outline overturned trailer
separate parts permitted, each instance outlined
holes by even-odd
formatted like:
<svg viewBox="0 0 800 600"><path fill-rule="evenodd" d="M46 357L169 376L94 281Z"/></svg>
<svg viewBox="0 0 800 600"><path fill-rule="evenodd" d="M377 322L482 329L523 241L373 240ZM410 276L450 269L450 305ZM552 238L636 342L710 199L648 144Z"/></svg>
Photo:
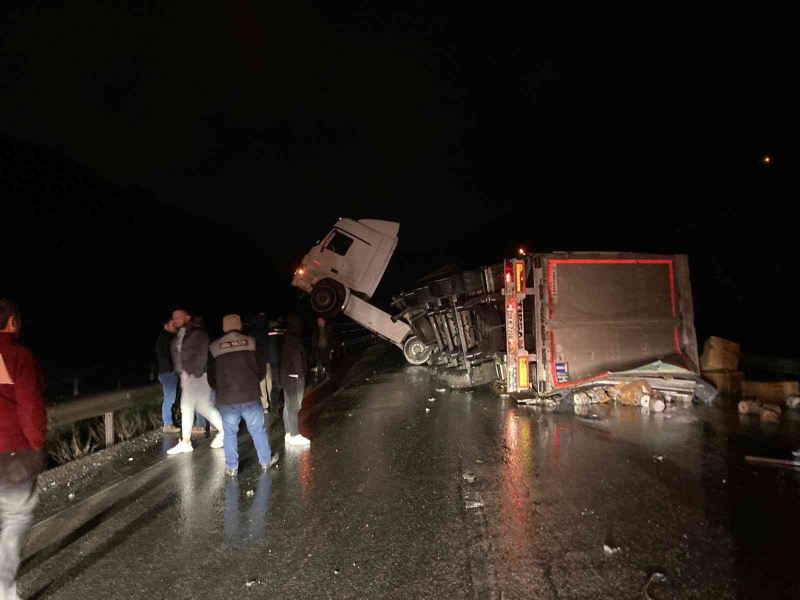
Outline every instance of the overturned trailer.
<svg viewBox="0 0 800 600"><path fill-rule="evenodd" d="M411 364L428 364L434 376L448 387L463 388L493 383L519 399L563 396L581 389L643 379L663 393L693 396L699 373L691 287L687 256L625 253L548 253L527 255L474 270L433 274L411 289L392 298L396 314L391 315L372 305L370 300L398 243L399 224L385 221L340 219L329 233L308 252L294 276L292 284L310 294L312 308L326 317L344 314L398 346Z"/></svg>
<svg viewBox="0 0 800 600"><path fill-rule="evenodd" d="M431 360L436 376L452 387L467 387L494 382L511 394L543 396L562 395L580 387L614 383L633 377L651 379L658 389L670 388L688 394L698 373L698 357L687 256L683 255L650 255L626 253L552 253L531 255L499 264L442 278L398 296L395 302L421 341L436 348Z"/></svg>

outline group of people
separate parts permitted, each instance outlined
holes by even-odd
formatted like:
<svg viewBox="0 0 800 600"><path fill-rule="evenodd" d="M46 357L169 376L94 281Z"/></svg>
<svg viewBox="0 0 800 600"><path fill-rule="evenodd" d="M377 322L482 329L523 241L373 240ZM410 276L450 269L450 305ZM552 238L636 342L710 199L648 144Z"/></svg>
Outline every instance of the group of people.
<svg viewBox="0 0 800 600"><path fill-rule="evenodd" d="M166 453L174 455L193 451L191 436L196 417L206 419L216 431L210 447L224 449L227 474L234 476L238 473L238 454L237 441L240 424L243 419L257 452L262 469L267 470L277 462L278 454L272 454L269 446L264 414L270 405L276 405L282 391L285 443L298 446L310 445L310 440L300 433L298 418L304 395L307 365L302 339L302 321L297 315L289 315L279 348L277 330L268 331L269 325L261 314L256 321L253 335L243 334L241 317L236 314L225 315L222 324L223 336L211 343L202 319L193 316L185 309L176 309L163 326L163 330L156 343L159 379L163 387L162 418L165 433L181 433L180 441ZM317 371L329 374L332 338L325 320L320 318L311 340L318 363ZM180 429L173 424L172 410L176 399L180 387Z"/></svg>
<svg viewBox="0 0 800 600"><path fill-rule="evenodd" d="M206 419L216 431L211 448L224 448L227 475L237 476L239 459L237 442L240 424L243 419L255 446L261 468L266 471L278 462L278 455L271 452L265 425L265 409L283 392L283 418L286 444L307 446L311 441L299 432L298 417L304 394L307 365L302 339L302 320L293 314L288 317L280 345L263 319L257 321L253 335L244 335L240 315L230 314L223 318L223 336L211 343L201 318L193 317L186 309L177 309L163 326L164 331L156 345L160 379L164 392L162 407L163 424L167 432L180 432L181 438L168 452L170 456L193 451L192 432L196 416ZM11 301L0 298L0 517L2 524L0 535L0 600L18 600L16 581L22 547L31 527L38 498L36 480L43 467L47 425L43 372L30 350L18 342L23 321L19 309ZM325 321L321 318L311 339L319 376L329 374L333 337ZM172 419L172 409L180 386L181 427L174 427ZM204 421L198 421L198 426L205 432Z"/></svg>

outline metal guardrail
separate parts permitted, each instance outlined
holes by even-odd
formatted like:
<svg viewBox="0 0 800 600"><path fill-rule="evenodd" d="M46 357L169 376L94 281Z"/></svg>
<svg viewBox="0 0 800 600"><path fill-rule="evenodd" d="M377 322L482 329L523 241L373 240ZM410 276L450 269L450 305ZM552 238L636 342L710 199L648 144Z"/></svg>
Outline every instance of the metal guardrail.
<svg viewBox="0 0 800 600"><path fill-rule="evenodd" d="M47 406L48 427L51 429L102 416L104 417L105 447L114 445L114 412L128 408L159 397L162 392L160 384L151 384L142 386L88 395L76 400ZM333 349L334 357L338 358L380 343L381 339L376 335L369 333L338 342ZM362 327L360 333L368 331Z"/></svg>

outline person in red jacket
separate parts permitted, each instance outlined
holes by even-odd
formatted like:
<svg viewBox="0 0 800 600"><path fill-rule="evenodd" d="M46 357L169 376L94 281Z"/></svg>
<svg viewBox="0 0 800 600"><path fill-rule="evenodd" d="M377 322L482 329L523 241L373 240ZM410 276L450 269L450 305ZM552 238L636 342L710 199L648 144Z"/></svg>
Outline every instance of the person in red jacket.
<svg viewBox="0 0 800 600"><path fill-rule="evenodd" d="M0 520L2 527L0 534L0 598L17 600L16 576L20 561L22 547L30 529L37 500L36 479L43 466L43 451L46 433L46 415L42 372L31 351L17 342L21 324L20 314L15 304L0 298Z"/></svg>

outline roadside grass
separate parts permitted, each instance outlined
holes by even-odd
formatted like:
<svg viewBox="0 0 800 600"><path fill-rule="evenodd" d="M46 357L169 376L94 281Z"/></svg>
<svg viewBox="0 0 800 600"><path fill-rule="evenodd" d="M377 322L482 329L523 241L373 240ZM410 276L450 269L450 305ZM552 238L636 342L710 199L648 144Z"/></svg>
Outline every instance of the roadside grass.
<svg viewBox="0 0 800 600"><path fill-rule="evenodd" d="M46 451L48 467L61 465L86 456L105 447L105 427L103 419L100 417L95 419L89 419L53 430L48 433ZM127 441L161 426L160 401L158 402L148 402L114 412L114 443Z"/></svg>

